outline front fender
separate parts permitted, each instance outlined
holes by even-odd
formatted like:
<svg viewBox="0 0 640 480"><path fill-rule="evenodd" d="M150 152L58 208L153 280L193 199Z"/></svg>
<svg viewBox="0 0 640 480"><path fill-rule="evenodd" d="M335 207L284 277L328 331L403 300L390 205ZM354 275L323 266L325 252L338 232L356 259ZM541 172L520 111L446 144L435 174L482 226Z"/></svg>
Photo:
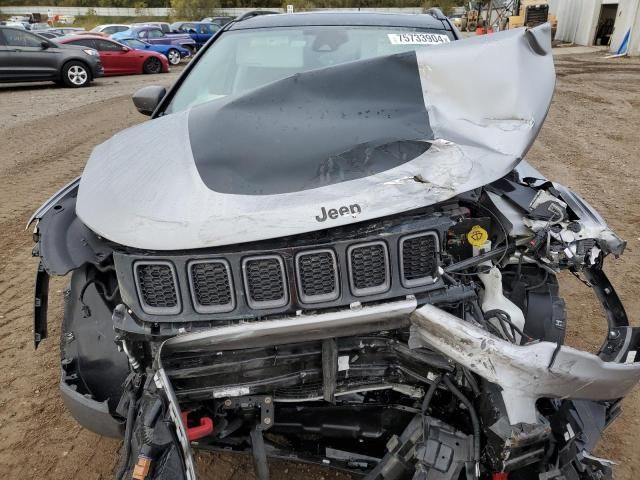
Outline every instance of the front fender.
<svg viewBox="0 0 640 480"><path fill-rule="evenodd" d="M76 215L75 209L80 178L77 178L54 195L35 212L29 221L27 227L36 221L33 255L41 258L42 266L49 275L63 275L87 263L98 264L111 254L112 250L103 239L99 237L87 227L82 222Z"/></svg>

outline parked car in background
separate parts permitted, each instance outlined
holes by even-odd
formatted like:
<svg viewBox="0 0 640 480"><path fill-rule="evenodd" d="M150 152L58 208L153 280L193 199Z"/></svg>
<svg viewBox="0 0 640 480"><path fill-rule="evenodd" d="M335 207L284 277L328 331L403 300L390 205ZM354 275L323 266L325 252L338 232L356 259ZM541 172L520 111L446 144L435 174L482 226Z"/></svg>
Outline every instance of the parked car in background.
<svg viewBox="0 0 640 480"><path fill-rule="evenodd" d="M166 57L171 65L175 65L179 64L182 58L188 57L191 55L189 50L179 46L169 45L154 45L135 38L127 38L118 40L120 43L129 47L135 50L145 50L158 52Z"/></svg>
<svg viewBox="0 0 640 480"><path fill-rule="evenodd" d="M114 34L109 38L117 41L124 38L137 38L152 44L159 44L179 46L190 50L191 54L194 54L196 50L196 44L190 35L181 33L164 33L159 27L153 26L133 26L125 31Z"/></svg>
<svg viewBox="0 0 640 480"><path fill-rule="evenodd" d="M202 22L212 23L221 27L233 20L233 17L227 16L218 16L216 17L206 17L202 19Z"/></svg>
<svg viewBox="0 0 640 480"><path fill-rule="evenodd" d="M62 36L64 36L60 34L52 31L42 30L44 31L39 31L33 32L38 35L48 39L54 39Z"/></svg>
<svg viewBox="0 0 640 480"><path fill-rule="evenodd" d="M85 35L96 36L100 36L104 38L109 38L110 35L106 33L102 32L82 31L77 31L79 32L74 32L70 34L73 35Z"/></svg>
<svg viewBox="0 0 640 480"><path fill-rule="evenodd" d="M48 30L50 31L58 33L62 35L76 34L82 32L86 31L85 30L84 28L72 27L61 27L57 28L52 28Z"/></svg>
<svg viewBox="0 0 640 480"><path fill-rule="evenodd" d="M167 58L158 52L148 51L134 50L115 41L98 36L78 35L74 35L58 38L56 42L67 45L72 45L88 47L98 51L104 67L104 76L146 73L152 74L161 73L165 73L169 71L169 66Z"/></svg>
<svg viewBox="0 0 640 480"><path fill-rule="evenodd" d="M10 21L3 23L3 27L4 26L21 29L25 30L27 29L25 25L26 22L14 22Z"/></svg>
<svg viewBox="0 0 640 480"><path fill-rule="evenodd" d="M38 31L42 31L51 29L50 25L46 23L42 22L38 22L40 23L34 23L30 24L30 30L35 32Z"/></svg>
<svg viewBox="0 0 640 480"><path fill-rule="evenodd" d="M103 75L104 71L99 54L95 49L85 47L72 47L55 43L50 40L36 34L20 29L10 27L0 26L0 82L53 81L69 87L82 87L87 85L94 79Z"/></svg>
<svg viewBox="0 0 640 480"><path fill-rule="evenodd" d="M201 48L221 27L215 24L208 22L176 22L170 25L172 32L183 33L189 34L192 39L196 42L196 47Z"/></svg>
<svg viewBox="0 0 640 480"><path fill-rule="evenodd" d="M129 29L131 25L119 24L106 24L102 25L98 25L89 31L94 33L110 35L124 31Z"/></svg>
<svg viewBox="0 0 640 480"><path fill-rule="evenodd" d="M135 23L131 25L134 26L154 26L159 28L165 33L170 33L171 31L170 24L167 22L145 22L143 23Z"/></svg>

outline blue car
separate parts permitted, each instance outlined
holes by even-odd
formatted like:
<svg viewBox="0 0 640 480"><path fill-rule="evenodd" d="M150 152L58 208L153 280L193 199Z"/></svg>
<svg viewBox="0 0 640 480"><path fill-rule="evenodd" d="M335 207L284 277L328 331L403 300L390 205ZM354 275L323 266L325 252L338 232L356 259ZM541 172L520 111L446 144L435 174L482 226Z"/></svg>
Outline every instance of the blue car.
<svg viewBox="0 0 640 480"><path fill-rule="evenodd" d="M171 31L178 33L187 33L196 42L196 48L200 48L221 28L220 26L210 22L176 22L171 25Z"/></svg>
<svg viewBox="0 0 640 480"><path fill-rule="evenodd" d="M192 54L188 49L175 45L151 44L135 38L124 38L116 40L134 50L149 50L161 53L166 56L171 65L176 65L180 62L182 58L188 57Z"/></svg>

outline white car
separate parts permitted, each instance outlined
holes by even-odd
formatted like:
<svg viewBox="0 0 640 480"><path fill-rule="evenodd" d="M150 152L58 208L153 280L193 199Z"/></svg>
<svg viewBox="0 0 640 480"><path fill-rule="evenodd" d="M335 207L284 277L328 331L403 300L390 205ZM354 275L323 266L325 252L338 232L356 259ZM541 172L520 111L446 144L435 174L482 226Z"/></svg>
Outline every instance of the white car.
<svg viewBox="0 0 640 480"><path fill-rule="evenodd" d="M91 30L91 32L102 33L109 35L127 30L130 28L130 25L120 24L107 24L103 25L98 25Z"/></svg>
<svg viewBox="0 0 640 480"><path fill-rule="evenodd" d="M26 29L23 23L19 22L14 22L11 21L4 23L4 26L22 29L25 30L27 30Z"/></svg>

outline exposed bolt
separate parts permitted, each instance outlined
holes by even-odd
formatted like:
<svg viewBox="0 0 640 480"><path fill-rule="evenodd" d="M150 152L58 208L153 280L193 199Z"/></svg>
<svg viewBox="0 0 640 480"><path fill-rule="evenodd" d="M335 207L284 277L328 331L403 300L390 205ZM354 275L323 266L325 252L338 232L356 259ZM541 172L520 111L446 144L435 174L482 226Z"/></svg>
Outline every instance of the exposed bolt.
<svg viewBox="0 0 640 480"><path fill-rule="evenodd" d="M609 338L614 339L618 337L620 333L617 331L612 330L612 331L609 332Z"/></svg>
<svg viewBox="0 0 640 480"><path fill-rule="evenodd" d="M272 400L271 397L265 397L264 401L266 404L270 404Z"/></svg>
<svg viewBox="0 0 640 480"><path fill-rule="evenodd" d="M264 417L264 422L266 425L270 425L271 423L271 419L270 417L266 417L265 419Z"/></svg>
<svg viewBox="0 0 640 480"><path fill-rule="evenodd" d="M604 288L604 293L608 295L611 294L611 290L607 287Z"/></svg>
<svg viewBox="0 0 640 480"><path fill-rule="evenodd" d="M67 341L73 341L75 337L74 336L73 332L69 332L65 334L65 337Z"/></svg>
<svg viewBox="0 0 640 480"><path fill-rule="evenodd" d="M224 402L224 404L226 407L230 407L232 403L230 399L226 399Z"/></svg>

